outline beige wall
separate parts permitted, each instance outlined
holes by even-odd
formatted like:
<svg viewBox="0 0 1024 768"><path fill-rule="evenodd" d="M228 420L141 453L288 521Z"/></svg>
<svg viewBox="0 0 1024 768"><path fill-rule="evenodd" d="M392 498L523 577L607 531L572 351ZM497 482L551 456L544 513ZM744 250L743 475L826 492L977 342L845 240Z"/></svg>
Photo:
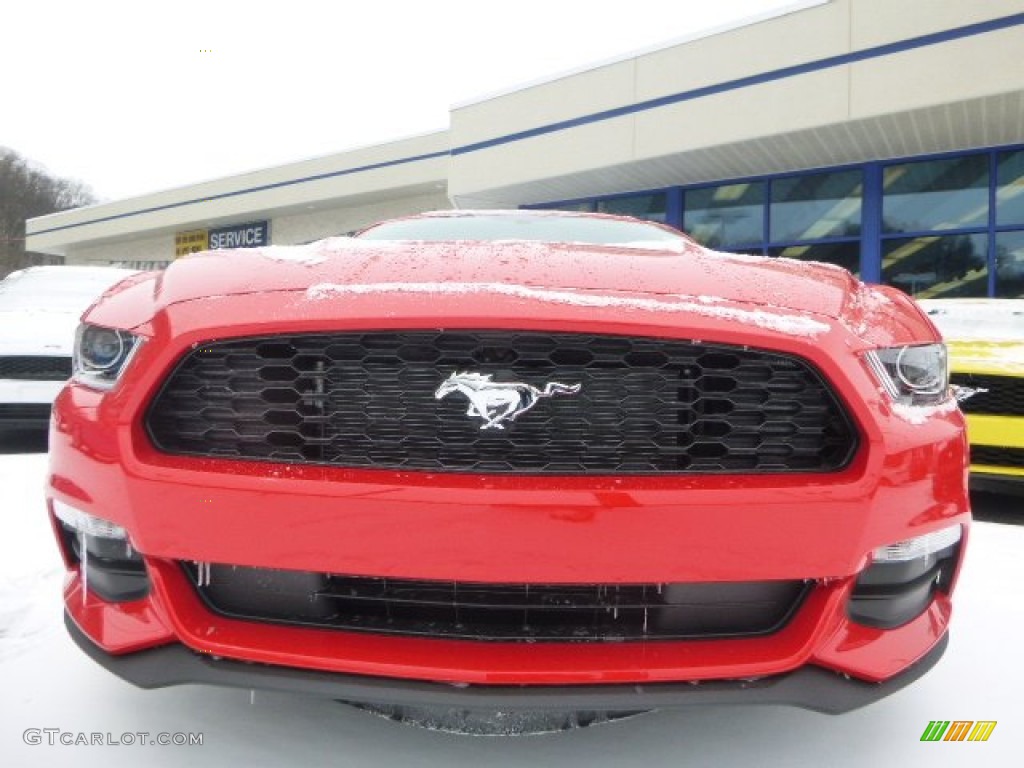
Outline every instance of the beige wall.
<svg viewBox="0 0 1024 768"><path fill-rule="evenodd" d="M105 265L115 263L160 262L173 260L175 251L174 233L167 233L160 235L136 238L126 242L117 242L74 248L67 253L65 264L90 264Z"/></svg>
<svg viewBox="0 0 1024 768"><path fill-rule="evenodd" d="M270 226L271 242L276 245L298 244L350 232L384 219L425 211L451 208L444 191L437 190L432 193L410 197L390 198L381 202L359 206L319 207L308 212L281 216L271 219ZM123 262L130 263L173 260L175 251L174 231L154 235L138 237L123 241L110 241L94 245L74 246L67 251L66 264L103 264ZM248 220L259 218L251 215Z"/></svg>
<svg viewBox="0 0 1024 768"><path fill-rule="evenodd" d="M741 166L751 175L821 166L816 142L807 143L808 152L800 151L807 135L815 133L823 140L839 140L855 124L858 143L836 145L831 163L885 158L894 144L905 145L912 154L969 148L984 135L1012 135L1024 82L1024 67L1016 64L1024 44L1024 26L1015 27L837 66L806 72L465 153L453 154L448 193L461 206L543 202L557 188L565 199L726 178ZM1022 1L964 2L957 0L833 0L822 5L658 51L456 109L452 114L451 141L454 149L565 120L736 80L1021 12ZM980 101L991 109L968 126L948 121L961 105ZM767 150L784 142L790 136L785 165ZM890 138L893 131L910 136L911 141ZM984 125L1003 118L1003 126Z"/></svg>
<svg viewBox="0 0 1024 768"><path fill-rule="evenodd" d="M29 249L36 251L69 255L82 249L105 248L108 244L149 237L157 233L172 237L175 231L208 227L295 214L318 208L358 208L432 193L445 189L448 163L446 133L440 132L193 185L34 219L28 222ZM408 162L395 162L442 152L442 156ZM367 170L357 170L381 164L386 167ZM63 227L53 232L43 231L55 227Z"/></svg>
<svg viewBox="0 0 1024 768"><path fill-rule="evenodd" d="M369 205L312 211L308 213L284 216L274 219L271 228L271 236L274 244L296 244L354 231L381 220L425 211L447 209L451 206L446 194L442 189L431 193L418 196L392 199Z"/></svg>

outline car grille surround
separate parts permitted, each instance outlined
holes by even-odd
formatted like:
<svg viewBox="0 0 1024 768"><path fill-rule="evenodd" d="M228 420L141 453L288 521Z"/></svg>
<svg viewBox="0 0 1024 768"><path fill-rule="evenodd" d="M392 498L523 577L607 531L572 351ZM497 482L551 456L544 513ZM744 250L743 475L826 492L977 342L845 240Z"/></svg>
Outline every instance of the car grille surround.
<svg viewBox="0 0 1024 768"><path fill-rule="evenodd" d="M850 463L859 442L852 421L824 378L806 361L791 355L727 345L645 337L489 331L403 331L289 335L217 341L191 349L170 373L145 414L145 424L155 448L169 454L346 467L500 474L630 474L834 472ZM541 390L554 382L579 390L544 398L514 419L488 430L462 394L435 397L439 385L453 373L489 374L495 382L526 384Z"/></svg>

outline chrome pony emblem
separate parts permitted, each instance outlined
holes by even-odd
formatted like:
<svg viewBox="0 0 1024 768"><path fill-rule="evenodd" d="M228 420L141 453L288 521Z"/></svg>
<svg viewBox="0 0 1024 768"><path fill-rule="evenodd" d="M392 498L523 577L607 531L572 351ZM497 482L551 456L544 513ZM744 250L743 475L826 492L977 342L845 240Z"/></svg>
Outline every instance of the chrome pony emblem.
<svg viewBox="0 0 1024 768"><path fill-rule="evenodd" d="M989 390L985 388L977 388L954 384L949 386L957 402L963 402L976 395L987 393Z"/></svg>
<svg viewBox="0 0 1024 768"><path fill-rule="evenodd" d="M436 399L440 400L453 393L461 393L469 400L470 406L465 415L481 418L484 422L480 429L504 429L503 423L513 421L519 416L534 407L538 400L555 395L567 395L579 393L581 387L580 383L570 385L557 382L548 382L542 390L529 384L518 382L494 382L491 375L468 372L455 372L441 383L434 393Z"/></svg>

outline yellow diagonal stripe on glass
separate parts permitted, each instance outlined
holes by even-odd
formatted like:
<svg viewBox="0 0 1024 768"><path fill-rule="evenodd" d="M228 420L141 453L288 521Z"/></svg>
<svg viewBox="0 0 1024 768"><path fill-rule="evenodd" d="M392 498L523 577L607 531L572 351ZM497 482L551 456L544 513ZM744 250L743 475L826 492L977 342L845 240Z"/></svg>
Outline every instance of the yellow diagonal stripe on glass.
<svg viewBox="0 0 1024 768"><path fill-rule="evenodd" d="M997 721L977 721L968 738L971 741L987 741L996 726Z"/></svg>

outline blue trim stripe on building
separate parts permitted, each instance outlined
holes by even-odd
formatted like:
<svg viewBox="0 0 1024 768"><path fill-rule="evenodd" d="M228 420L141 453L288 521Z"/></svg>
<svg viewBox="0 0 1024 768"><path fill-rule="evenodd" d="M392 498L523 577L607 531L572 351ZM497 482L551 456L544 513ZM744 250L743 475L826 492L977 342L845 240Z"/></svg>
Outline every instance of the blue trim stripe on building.
<svg viewBox="0 0 1024 768"><path fill-rule="evenodd" d="M798 76L856 62L888 56L912 50L1009 28L1024 24L1024 12L1003 17L818 60L669 95L542 126L453 148L449 151L439 151L242 189L220 194L128 212L50 228L29 233L39 235L115 220L273 189L443 157L462 155L539 136L722 93Z"/></svg>
<svg viewBox="0 0 1024 768"><path fill-rule="evenodd" d="M449 151L444 150L423 154L329 172L212 195L201 198L145 208L119 214L102 217L79 223L64 225L29 233L33 235L38 235L160 211L173 209L210 201L228 198L315 181L355 174L400 165L449 156Z"/></svg>
<svg viewBox="0 0 1024 768"><path fill-rule="evenodd" d="M861 61L882 57L1004 29L1024 24L1024 12L941 32L934 33L788 67L690 90L586 115L458 147L452 149L452 155L462 155L501 145L680 103L722 93L789 78Z"/></svg>

